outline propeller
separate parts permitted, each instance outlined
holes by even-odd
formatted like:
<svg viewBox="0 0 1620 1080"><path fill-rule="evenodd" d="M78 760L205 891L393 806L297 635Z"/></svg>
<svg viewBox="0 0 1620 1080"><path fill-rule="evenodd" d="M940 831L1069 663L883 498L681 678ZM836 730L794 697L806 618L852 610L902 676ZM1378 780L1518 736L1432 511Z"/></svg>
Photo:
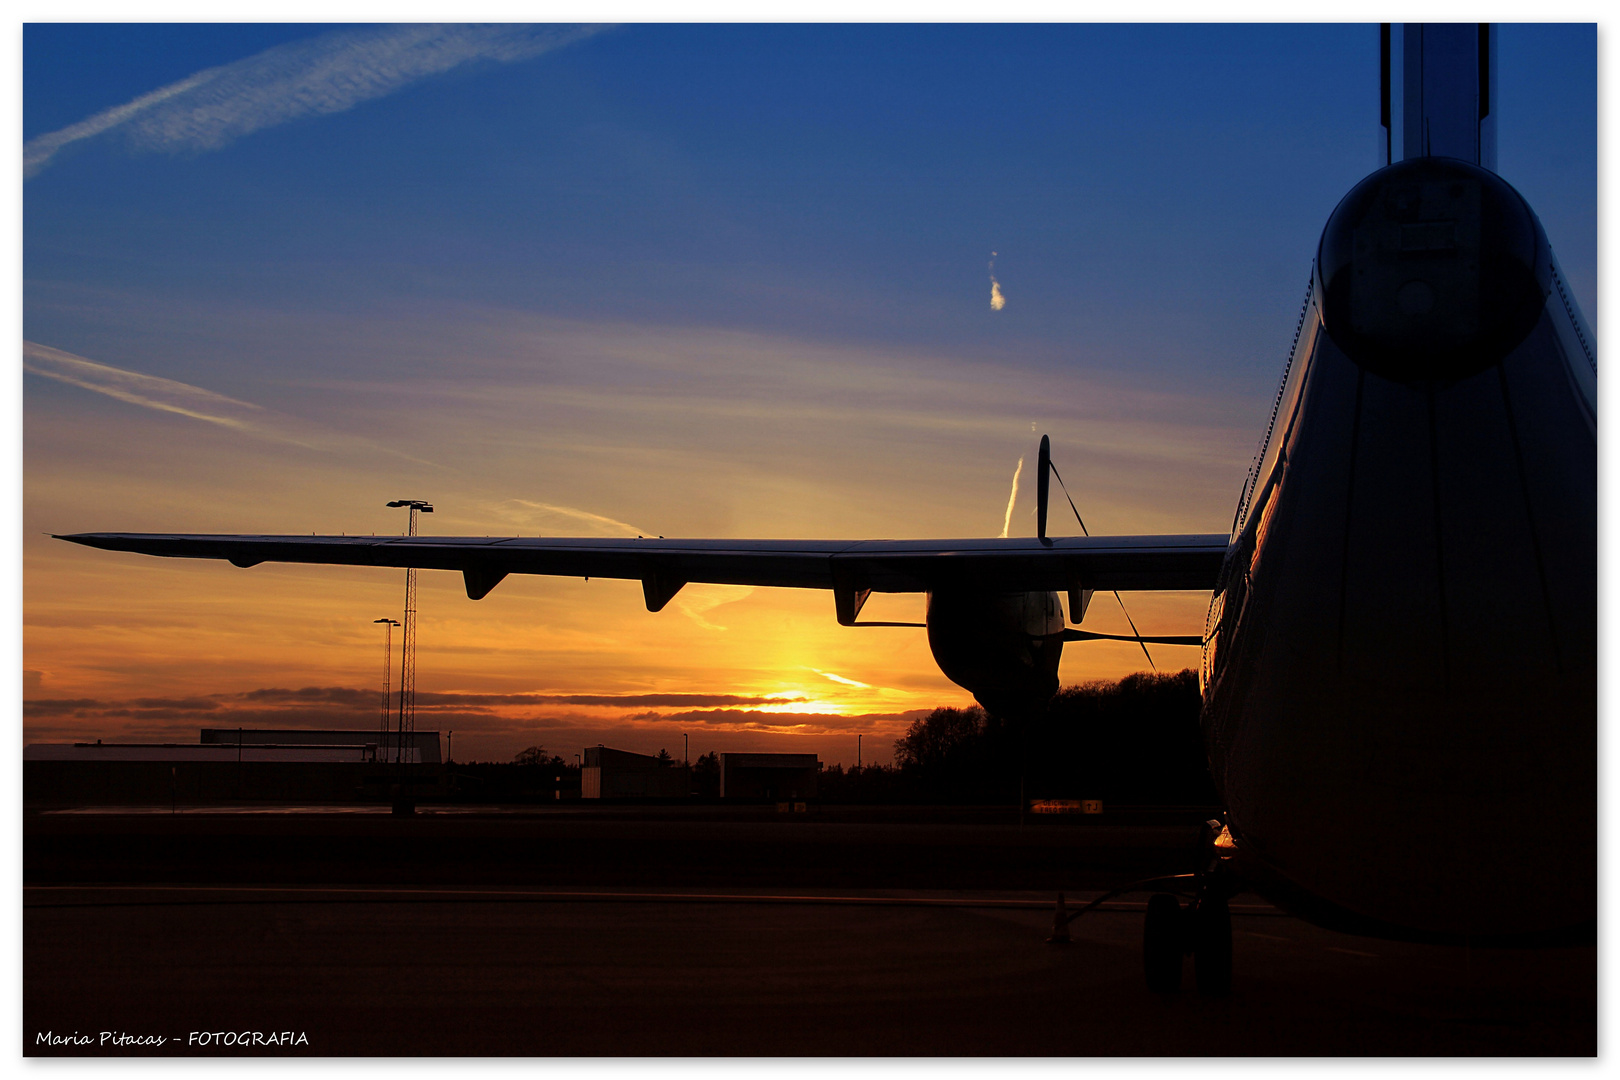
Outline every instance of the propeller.
<svg viewBox="0 0 1620 1080"><path fill-rule="evenodd" d="M1043 434L1039 446L1037 482L1037 511L1038 537L1043 545L1050 546L1052 542L1047 536L1048 501L1049 497L1050 447L1049 435Z"/></svg>

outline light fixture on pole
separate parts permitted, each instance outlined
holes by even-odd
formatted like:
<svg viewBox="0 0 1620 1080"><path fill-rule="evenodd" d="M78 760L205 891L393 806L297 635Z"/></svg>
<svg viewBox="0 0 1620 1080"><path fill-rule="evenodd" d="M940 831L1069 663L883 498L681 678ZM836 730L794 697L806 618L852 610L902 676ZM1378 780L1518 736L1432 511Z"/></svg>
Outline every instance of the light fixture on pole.
<svg viewBox="0 0 1620 1080"><path fill-rule="evenodd" d="M383 687L381 703L381 739L379 745L383 751L385 760L391 708L391 636L392 628L401 624L397 621L387 618L379 618L373 622L385 625L385 653Z"/></svg>

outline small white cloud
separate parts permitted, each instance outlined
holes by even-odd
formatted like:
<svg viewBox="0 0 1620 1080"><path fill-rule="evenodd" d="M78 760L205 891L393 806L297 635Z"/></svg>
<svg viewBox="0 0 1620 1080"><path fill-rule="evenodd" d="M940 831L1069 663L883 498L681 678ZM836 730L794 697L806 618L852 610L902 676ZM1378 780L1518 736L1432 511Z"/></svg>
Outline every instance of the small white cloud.
<svg viewBox="0 0 1620 1080"><path fill-rule="evenodd" d="M992 310L999 311L1005 307L1005 299L1002 293L998 282L993 273L997 254L993 251L988 265L988 269L991 285L991 294L990 305Z"/></svg>

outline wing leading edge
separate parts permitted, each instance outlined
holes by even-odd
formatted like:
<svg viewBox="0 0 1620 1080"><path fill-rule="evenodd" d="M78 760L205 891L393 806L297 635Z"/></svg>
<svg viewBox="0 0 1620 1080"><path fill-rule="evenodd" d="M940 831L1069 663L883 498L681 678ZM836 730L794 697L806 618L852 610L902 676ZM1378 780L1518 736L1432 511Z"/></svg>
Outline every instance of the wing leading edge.
<svg viewBox="0 0 1620 1080"><path fill-rule="evenodd" d="M1003 591L1128 590L1212 590L1227 549L1226 534L1057 538L1045 543L1035 538L877 541L504 537L311 536L82 533L55 538L100 549L169 557L222 559L245 568L265 561L451 570L463 572L469 598L480 599L510 573L641 580L649 610L659 611L687 582L833 589L841 621L851 620L869 592L919 592L958 587Z"/></svg>

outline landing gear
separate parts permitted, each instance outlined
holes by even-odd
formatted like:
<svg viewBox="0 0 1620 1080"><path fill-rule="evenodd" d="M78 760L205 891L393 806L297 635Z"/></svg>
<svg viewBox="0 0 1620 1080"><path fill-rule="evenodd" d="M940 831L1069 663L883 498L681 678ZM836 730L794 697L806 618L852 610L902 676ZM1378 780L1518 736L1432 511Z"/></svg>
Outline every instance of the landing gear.
<svg viewBox="0 0 1620 1080"><path fill-rule="evenodd" d="M1177 898L1169 893L1159 893L1152 896L1148 904L1144 926L1143 949L1144 972L1148 988L1155 993L1174 993L1180 989L1186 937L1186 914Z"/></svg>
<svg viewBox="0 0 1620 1080"><path fill-rule="evenodd" d="M1144 923L1143 944L1144 975L1149 989L1156 993L1172 993L1180 989L1183 957L1193 956L1196 987L1205 996L1222 996L1230 993L1232 970L1232 933L1229 899L1238 889L1226 865L1221 839L1225 832L1221 821L1208 821L1200 845L1201 871L1178 877L1192 887L1192 900L1185 909L1174 895L1160 892L1150 898Z"/></svg>
<svg viewBox="0 0 1620 1080"><path fill-rule="evenodd" d="M1242 886L1226 862L1232 842L1221 821L1208 821L1197 851L1202 870L1147 879L1108 891L1070 914L1060 893L1050 943L1069 943L1068 923L1119 895L1155 888L1174 889L1191 899L1185 908L1173 892L1156 892L1148 902L1143 933L1143 970L1149 990L1165 995L1180 990L1184 957L1193 956L1196 987L1205 996L1222 996L1230 993L1232 970L1232 933L1229 900Z"/></svg>
<svg viewBox="0 0 1620 1080"><path fill-rule="evenodd" d="M1173 993L1180 990L1184 955L1192 955L1194 962L1196 987L1205 996L1223 996L1230 992L1232 968L1232 941L1230 911L1225 896L1215 891L1205 891L1186 908L1171 894L1159 893L1152 896L1147 907L1143 936L1143 965L1147 986L1154 993Z"/></svg>
<svg viewBox="0 0 1620 1080"><path fill-rule="evenodd" d="M1191 935L1190 950L1194 956L1196 985L1200 993L1209 996L1224 996L1230 992L1232 969L1232 933L1230 912L1226 898L1218 893L1203 896L1190 913Z"/></svg>

